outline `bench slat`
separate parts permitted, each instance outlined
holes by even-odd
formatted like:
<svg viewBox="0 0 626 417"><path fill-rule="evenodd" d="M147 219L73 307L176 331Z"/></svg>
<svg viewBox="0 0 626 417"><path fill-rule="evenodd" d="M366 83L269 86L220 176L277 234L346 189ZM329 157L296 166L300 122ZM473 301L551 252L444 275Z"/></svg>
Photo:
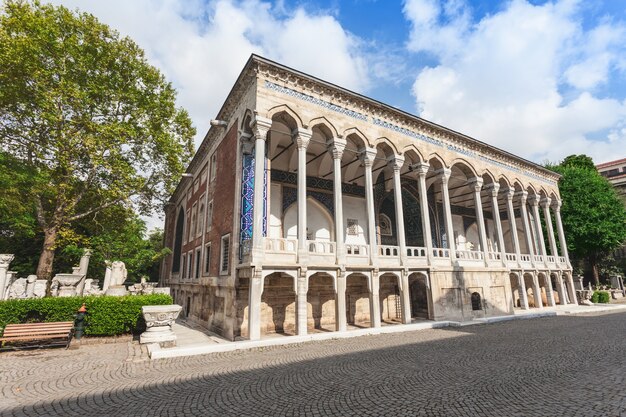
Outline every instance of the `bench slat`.
<svg viewBox="0 0 626 417"><path fill-rule="evenodd" d="M68 321L64 322L57 322L35 323L31 323L7 324L6 327L34 327L52 325L73 325L73 321Z"/></svg>
<svg viewBox="0 0 626 417"><path fill-rule="evenodd" d="M54 325L36 326L38 327L31 326L27 327L11 326L6 326L5 331L10 331L27 330L36 331L43 330L51 328L53 329L64 328L71 328L73 327L72 323L67 325L63 324L64 325Z"/></svg>
<svg viewBox="0 0 626 417"><path fill-rule="evenodd" d="M10 333L6 333L1 336L6 338L9 337L17 338L15 337L37 336L58 335L65 335L69 334L70 330L64 330L60 331L56 331L38 332L30 332Z"/></svg>
<svg viewBox="0 0 626 417"><path fill-rule="evenodd" d="M41 335L43 336L33 336L14 338L3 338L5 337L0 338L0 342L14 342L18 341L39 340L46 340L50 339L67 340L68 335L61 336L59 335L53 335L47 336Z"/></svg>
<svg viewBox="0 0 626 417"><path fill-rule="evenodd" d="M73 322L68 321L66 322L32 323L16 324L10 324L5 327L2 337L0 337L0 344L4 345L1 350L12 349L31 346L38 341L47 342L47 346L54 344L64 344L68 347L72 336ZM17 343L20 342L25 342L25 346L17 345L5 345L5 343Z"/></svg>

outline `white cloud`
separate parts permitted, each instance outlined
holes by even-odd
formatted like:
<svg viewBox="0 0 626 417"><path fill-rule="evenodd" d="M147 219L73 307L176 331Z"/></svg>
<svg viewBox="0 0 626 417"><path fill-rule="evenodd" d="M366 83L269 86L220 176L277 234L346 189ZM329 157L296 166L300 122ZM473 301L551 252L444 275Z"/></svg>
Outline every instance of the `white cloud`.
<svg viewBox="0 0 626 417"><path fill-rule="evenodd" d="M626 43L626 32L621 24L604 21L591 30L585 31L580 20L580 4L575 1L560 1L534 6L523 0L514 0L498 12L470 25L466 19L470 14L467 7L455 5L456 14L447 12L431 0L410 0L404 5L405 16L411 21L413 30L406 47L413 52L434 54L439 64L421 69L412 88L422 116L532 160L558 160L571 153L587 153L599 161L618 157L626 148L626 138L618 126L623 125L626 118L626 103L594 95L594 88L607 84L623 62L619 59ZM444 41L427 41L439 34L455 34ZM604 141L589 139L601 132L607 133ZM567 97L561 92L567 89Z"/></svg>

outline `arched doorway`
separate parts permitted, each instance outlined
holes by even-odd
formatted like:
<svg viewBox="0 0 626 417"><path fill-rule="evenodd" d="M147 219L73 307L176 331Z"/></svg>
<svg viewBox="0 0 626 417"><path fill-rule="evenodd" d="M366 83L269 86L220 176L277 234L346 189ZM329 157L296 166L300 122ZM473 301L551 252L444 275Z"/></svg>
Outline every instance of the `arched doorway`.
<svg viewBox="0 0 626 417"><path fill-rule="evenodd" d="M347 276L346 281L346 307L347 323L354 326L361 327L370 327L370 306L369 289L367 281L369 279L364 274L354 273Z"/></svg>
<svg viewBox="0 0 626 417"><path fill-rule="evenodd" d="M335 312L336 308L335 301L335 293L333 281L333 277L324 273L316 273L309 278L307 297L307 328L311 331L317 330L326 331L334 331L336 321Z"/></svg>
<svg viewBox="0 0 626 417"><path fill-rule="evenodd" d="M284 334L296 334L296 293L294 289L294 277L284 273L276 272L265 277L263 291L261 298L261 334L277 333Z"/></svg>
<svg viewBox="0 0 626 417"><path fill-rule="evenodd" d="M426 277L422 274L418 273L414 273L410 275L408 280L409 284L409 290L411 310L411 318L418 318L429 319L431 316L430 292L426 284Z"/></svg>
<svg viewBox="0 0 626 417"><path fill-rule="evenodd" d="M399 287L398 278L395 274L389 273L385 273L379 277L379 299L381 316L382 322L389 324L397 324L402 322L402 312L401 297Z"/></svg>
<svg viewBox="0 0 626 417"><path fill-rule="evenodd" d="M510 273L509 278L510 276L510 287L511 285L513 303L514 307L522 307L522 302L521 298L522 296L520 290L520 281L519 276L515 273Z"/></svg>

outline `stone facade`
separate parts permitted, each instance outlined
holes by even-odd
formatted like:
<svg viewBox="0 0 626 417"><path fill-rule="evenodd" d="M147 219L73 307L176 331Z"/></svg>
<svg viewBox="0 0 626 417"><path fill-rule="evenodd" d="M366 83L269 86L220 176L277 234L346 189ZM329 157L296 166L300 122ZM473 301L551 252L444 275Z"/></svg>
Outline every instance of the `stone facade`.
<svg viewBox="0 0 626 417"><path fill-rule="evenodd" d="M241 336L255 340L268 333L305 334L312 331L346 330L350 326L377 326L423 319L470 320L481 317L512 314L515 309L576 302L560 213L558 174L484 143L260 57L251 56L166 208L165 243L173 252L162 264L161 281L172 288L175 302L183 306L183 315L230 339Z"/></svg>

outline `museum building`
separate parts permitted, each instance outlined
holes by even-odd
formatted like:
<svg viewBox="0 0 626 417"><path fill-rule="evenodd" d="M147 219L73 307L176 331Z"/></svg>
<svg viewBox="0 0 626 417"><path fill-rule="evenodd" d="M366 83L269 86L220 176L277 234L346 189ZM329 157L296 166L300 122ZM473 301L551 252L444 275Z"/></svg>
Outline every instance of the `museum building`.
<svg viewBox="0 0 626 417"><path fill-rule="evenodd" d="M435 320L467 321L484 317L514 314L515 310L576 303L571 271L560 214L559 175L529 161L462 134L264 58L251 55L165 208L165 244L172 252L161 265L161 285L171 287L175 302L183 305L186 318L231 340L239 337L254 340L271 333L299 334Z"/></svg>

